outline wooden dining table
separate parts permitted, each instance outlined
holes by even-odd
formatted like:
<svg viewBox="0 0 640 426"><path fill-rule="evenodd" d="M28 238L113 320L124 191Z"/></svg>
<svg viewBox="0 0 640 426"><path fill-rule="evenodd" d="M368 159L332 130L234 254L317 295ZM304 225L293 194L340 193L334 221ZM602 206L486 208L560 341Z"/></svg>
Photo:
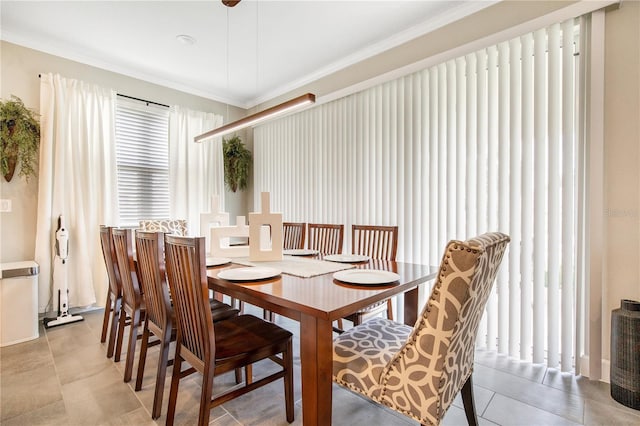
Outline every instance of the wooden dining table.
<svg viewBox="0 0 640 426"><path fill-rule="evenodd" d="M391 284L378 286L349 284L334 280L333 273L304 278L283 273L273 278L256 281L230 281L217 277L222 270L244 266L234 263L208 269L208 283L210 289L295 320L300 323L300 347L303 425L330 425L332 417L332 360L333 322L350 314L393 296L400 295L404 297L404 323L414 326L419 310L419 288L434 278L437 272L437 267L393 261L371 260L354 266L357 268L394 271L400 276L399 280Z"/></svg>

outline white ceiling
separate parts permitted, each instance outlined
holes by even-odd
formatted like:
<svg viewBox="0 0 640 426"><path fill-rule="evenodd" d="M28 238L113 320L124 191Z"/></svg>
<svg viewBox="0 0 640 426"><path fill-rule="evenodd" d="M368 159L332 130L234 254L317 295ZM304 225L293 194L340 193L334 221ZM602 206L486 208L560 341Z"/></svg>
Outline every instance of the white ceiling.
<svg viewBox="0 0 640 426"><path fill-rule="evenodd" d="M289 91L488 6L496 1L473 0L353 1L299 0L295 1L243 0L233 8L226 7L219 0L195 1L0 1L1 20L0 35L3 40L208 98L247 108ZM176 40L176 35L189 35L197 41L191 45Z"/></svg>

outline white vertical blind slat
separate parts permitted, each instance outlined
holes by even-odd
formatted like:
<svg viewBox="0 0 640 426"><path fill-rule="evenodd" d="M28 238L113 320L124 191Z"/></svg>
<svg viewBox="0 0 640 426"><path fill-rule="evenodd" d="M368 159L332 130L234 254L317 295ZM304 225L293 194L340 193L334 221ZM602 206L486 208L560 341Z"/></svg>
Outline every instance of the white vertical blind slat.
<svg viewBox="0 0 640 426"><path fill-rule="evenodd" d="M533 106L534 110L533 121L533 148L534 156L533 193L534 220L533 231L533 304L533 363L544 363L544 344L546 328L545 307L547 303L545 289L547 285L546 253L547 217L548 211L546 191L547 179L546 149L547 141L547 64L545 52L546 48L546 31L544 29L534 32L534 51Z"/></svg>
<svg viewBox="0 0 640 426"><path fill-rule="evenodd" d="M559 289L561 244L561 214L560 197L561 181L560 177L561 169L561 155L549 155L548 206L549 204L548 245L547 249L548 257L548 281L547 310L548 314L547 365L556 369L559 363L560 348L559 343L560 319L559 313L560 299ZM549 30L549 47L548 93L549 99L548 126L549 152L563 153L560 145L561 135L560 123L562 106L561 75L561 63L560 24L552 26Z"/></svg>
<svg viewBox="0 0 640 426"><path fill-rule="evenodd" d="M498 124L499 178L498 184L499 192L499 229L510 230L509 215L509 194L511 189L509 160L510 150L509 130L510 120L510 114L509 101L510 97L509 86L509 47L506 42L499 45L498 54ZM508 268L501 268L498 273L497 283L498 301L498 337L497 350L501 353L509 353L508 341L510 320L509 309L509 279ZM505 264L509 258L509 253L505 253Z"/></svg>
<svg viewBox="0 0 640 426"><path fill-rule="evenodd" d="M574 308L575 303L574 292L574 285L576 278L574 274L575 262L575 218L577 214L575 206L575 187L577 180L572 172L576 155L574 130L575 126L574 99L575 74L574 39L574 22L570 20L562 24L562 146L562 199L561 203L562 219L562 249L561 256L562 260L561 297L561 371L567 371L571 369L574 352Z"/></svg>
<svg viewBox="0 0 640 426"><path fill-rule="evenodd" d="M522 89L521 79L522 74L521 63L521 39L515 39L510 42L510 56L509 60L510 82L510 130L509 134L510 142L510 210L509 214L510 222L509 233L513 241L522 241L522 153L521 97ZM509 355L513 357L521 357L521 299L521 262L521 244L510 244L509 257Z"/></svg>

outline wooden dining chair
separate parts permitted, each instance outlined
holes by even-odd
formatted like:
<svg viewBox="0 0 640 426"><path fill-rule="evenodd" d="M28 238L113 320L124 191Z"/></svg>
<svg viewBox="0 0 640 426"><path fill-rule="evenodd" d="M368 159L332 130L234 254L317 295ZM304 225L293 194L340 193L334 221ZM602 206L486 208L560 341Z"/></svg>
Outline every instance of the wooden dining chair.
<svg viewBox="0 0 640 426"><path fill-rule="evenodd" d="M305 244L306 232L306 223L294 222L283 222L283 249L303 249Z"/></svg>
<svg viewBox="0 0 640 426"><path fill-rule="evenodd" d="M160 345L152 411L152 419L160 418L167 365L169 365L169 345L176 337L175 317L166 278L164 254L164 233L143 231L137 230L135 235L138 277L146 307L146 319L144 323L135 390L139 391L142 387L148 346L154 345L150 341L151 334L159 339L153 342ZM209 299L209 305L214 322L237 316L239 312L228 305L214 299Z"/></svg>
<svg viewBox="0 0 640 426"><path fill-rule="evenodd" d="M478 425L473 399L472 375L475 344L478 326L505 250L510 239L507 235L498 232L484 234L465 242L455 241L449 242L444 253L437 278L430 297L414 327L407 326L384 318L376 318L345 331L334 340L333 353L333 381L378 403L388 407L425 425L438 425L457 394L461 390L467 420L470 425Z"/></svg>
<svg viewBox="0 0 640 426"><path fill-rule="evenodd" d="M122 287L122 312L120 316L115 360L118 361L121 352L124 329L128 324L129 328L129 342L127 346L124 376L124 382L129 382L131 379L135 354L136 343L138 339L138 329L145 315L145 309L137 277L135 262L133 256L131 229L119 228L112 229L112 234L118 268L120 275Z"/></svg>
<svg viewBox="0 0 640 426"><path fill-rule="evenodd" d="M108 339L107 357L111 358L114 353L119 320L122 306L122 291L120 278L115 253L112 236L112 227L104 226L100 226L100 235L101 245L107 273L109 286L107 291L107 295L104 313L101 337L101 343L104 343Z"/></svg>
<svg viewBox="0 0 640 426"><path fill-rule="evenodd" d="M398 238L398 226L387 226L355 225L352 225L352 253L356 254L369 256L371 259L396 261ZM354 325L358 325L365 321L366 319L377 316L386 311L386 315L388 319L393 320L393 310L391 298L373 305L349 315L345 319L352 321ZM339 329L343 330L342 320L338 320L338 325Z"/></svg>
<svg viewBox="0 0 640 426"><path fill-rule="evenodd" d="M179 384L181 379L195 372L203 375L198 424L203 426L208 424L211 408L283 377L287 421L291 423L294 419L292 334L276 325L250 315L242 315L213 324L208 303L208 285L206 272L205 237L182 237L166 235L165 240L165 257L168 281L173 299L178 332L166 423L171 426L174 421ZM268 358L279 364L283 368L254 382L248 376L244 386L233 388L212 399L214 377L221 374ZM182 371L183 360L191 367Z"/></svg>
<svg viewBox="0 0 640 426"><path fill-rule="evenodd" d="M309 249L318 250L322 255L338 254L342 254L343 249L344 229L344 225L340 224L326 224L308 223Z"/></svg>

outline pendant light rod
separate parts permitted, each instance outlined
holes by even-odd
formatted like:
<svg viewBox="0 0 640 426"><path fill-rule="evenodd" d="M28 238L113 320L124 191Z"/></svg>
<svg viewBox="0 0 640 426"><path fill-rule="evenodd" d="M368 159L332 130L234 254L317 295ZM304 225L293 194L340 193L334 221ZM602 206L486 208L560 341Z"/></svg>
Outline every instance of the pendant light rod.
<svg viewBox="0 0 640 426"><path fill-rule="evenodd" d="M195 142L200 142L206 139L222 136L244 128L249 127L284 114L298 108L315 103L315 95L311 93L307 93L303 95L280 104L219 127L197 136L194 139Z"/></svg>

